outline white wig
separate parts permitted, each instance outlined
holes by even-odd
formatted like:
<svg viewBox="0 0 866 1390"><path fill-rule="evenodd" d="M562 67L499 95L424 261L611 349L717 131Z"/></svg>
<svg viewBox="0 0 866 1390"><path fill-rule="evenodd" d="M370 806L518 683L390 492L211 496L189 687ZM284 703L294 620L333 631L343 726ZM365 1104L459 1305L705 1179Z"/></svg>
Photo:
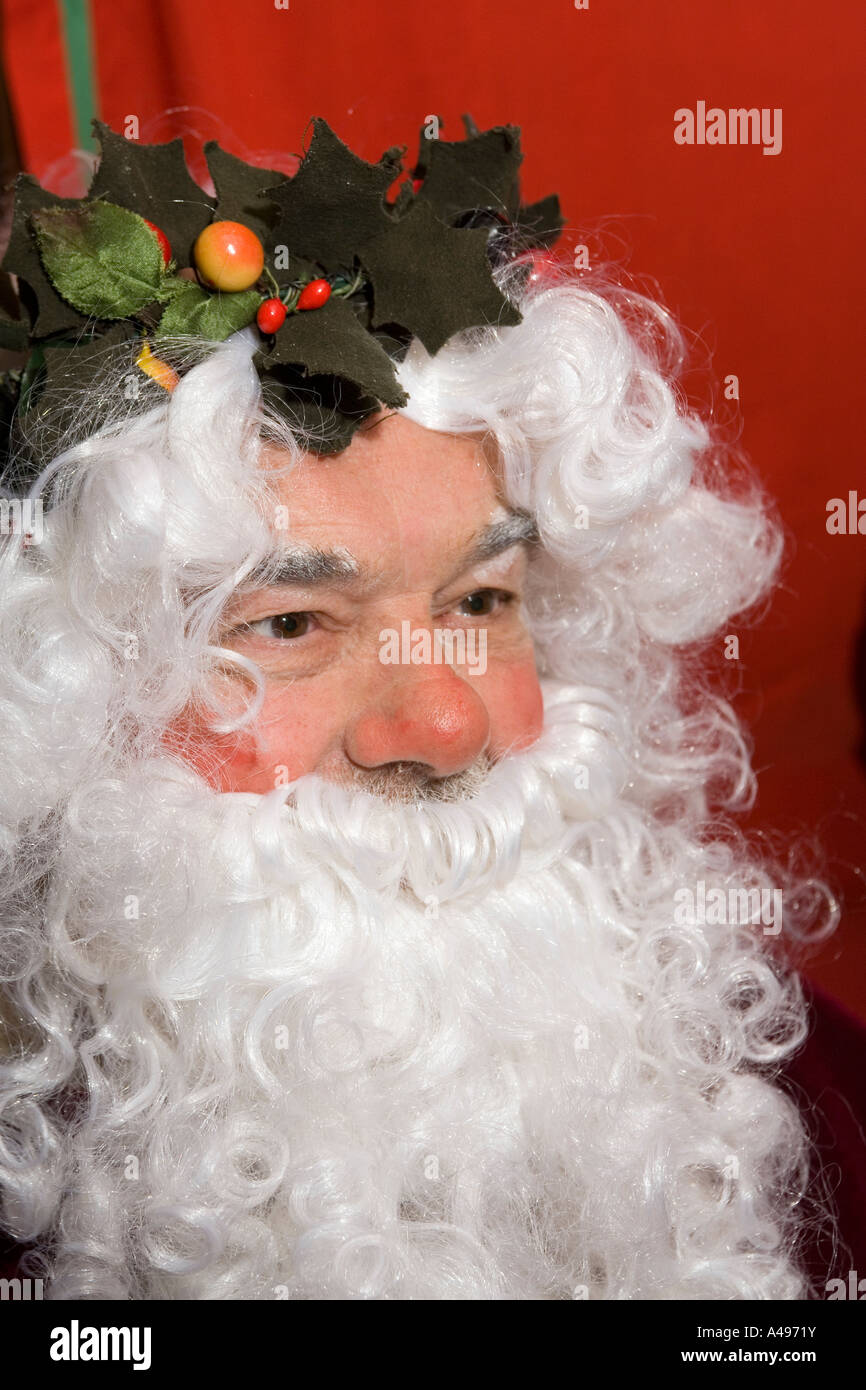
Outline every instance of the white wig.
<svg viewBox="0 0 866 1390"><path fill-rule="evenodd" d="M546 729L538 748L501 760L477 799L414 812L306 778L267 797L221 796L159 749L168 721L212 693L214 623L234 588L273 547L267 484L257 465L263 439L279 440L293 457L310 445L262 402L251 331L201 351L170 397L148 383L132 401L110 353L93 401L58 402L59 447L36 487L53 501L40 545L3 548L0 697L5 737L0 797L3 915L0 955L7 1052L0 1066L0 1225L40 1247L58 1297L352 1297L517 1298L804 1297L798 1246L824 1206L810 1180L807 1121L774 1078L807 1034L806 1006L784 945L833 928L838 910L803 863L761 860L732 822L756 795L748 744L730 704L706 681L707 644L768 597L780 564L781 534L754 482L728 481L706 424L684 407L675 376L683 345L668 315L640 296L563 278L525 294L521 326L461 333L432 358L415 342L399 368L411 418L432 429L478 436L497 456L509 501L534 513L540 537L526 605L545 694ZM724 889L784 889L785 931L776 943L754 923L678 922L674 894L699 880ZM290 1020L290 1047L273 1043L275 1020Z"/></svg>

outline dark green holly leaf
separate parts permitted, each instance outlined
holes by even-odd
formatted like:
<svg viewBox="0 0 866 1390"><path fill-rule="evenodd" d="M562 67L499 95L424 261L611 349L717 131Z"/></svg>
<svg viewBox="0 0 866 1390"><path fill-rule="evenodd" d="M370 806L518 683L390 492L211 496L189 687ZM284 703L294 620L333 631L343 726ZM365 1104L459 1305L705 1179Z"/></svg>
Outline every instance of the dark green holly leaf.
<svg viewBox="0 0 866 1390"><path fill-rule="evenodd" d="M305 376L300 369L285 365L278 365L260 371L264 403L283 417L302 446L315 453L330 455L340 452L347 447L359 426L379 410L380 402L374 397L365 394L353 383L334 376Z"/></svg>
<svg viewBox="0 0 866 1390"><path fill-rule="evenodd" d="M316 118L311 143L294 177L276 187L263 190L280 205L280 218L272 233L273 247L284 245L292 252L316 262L326 270L351 269L357 249L379 232L389 221L384 201L385 195L397 172L392 162L373 164L358 157L337 137L324 120Z"/></svg>
<svg viewBox="0 0 866 1390"><path fill-rule="evenodd" d="M171 300L160 320L158 332L167 335L187 334L220 342L253 321L262 300L261 294L253 289L235 292L210 292L191 281L185 280L174 286Z"/></svg>
<svg viewBox="0 0 866 1390"><path fill-rule="evenodd" d="M250 228L263 242L268 239L279 212L279 205L271 198L263 194L263 189L290 182L288 176L276 171L251 165L222 149L216 140L210 140L203 146L208 168L215 185L217 200L212 220L228 220L237 221Z"/></svg>
<svg viewBox="0 0 866 1390"><path fill-rule="evenodd" d="M486 324L511 325L521 322L519 311L500 293L493 280L487 255L487 229L456 229L442 225L427 202L416 200L409 212L366 248L360 257L374 287L374 327L395 322L419 337L429 353L433 354L458 330Z"/></svg>
<svg viewBox="0 0 866 1390"><path fill-rule="evenodd" d="M414 193L411 179L407 179L401 183L391 204L391 209L392 215L396 218L403 216L414 199Z"/></svg>
<svg viewBox="0 0 866 1390"><path fill-rule="evenodd" d="M412 340L412 333L396 324L381 325L377 330L371 330L375 339L379 342L393 362L402 362L406 355Z"/></svg>
<svg viewBox="0 0 866 1390"><path fill-rule="evenodd" d="M353 383L364 392L393 407L404 405L408 398L397 383L392 361L375 337L364 328L346 300L332 297L322 308L290 315L275 336L272 349L255 354L254 363L258 366L270 367L279 364L299 365L305 375L332 375Z"/></svg>
<svg viewBox="0 0 866 1390"><path fill-rule="evenodd" d="M0 348L13 351L21 351L26 349L28 341L28 325L24 320L12 318L0 309Z"/></svg>
<svg viewBox="0 0 866 1390"><path fill-rule="evenodd" d="M305 285L311 280L319 277L321 273L315 262L292 253L287 253L284 243L274 242L278 253L270 261L270 248L266 245L266 262L280 288L284 290L291 286Z"/></svg>
<svg viewBox="0 0 866 1390"><path fill-rule="evenodd" d="M19 286L20 297L28 313L33 336L44 336L86 326L88 318L77 311L58 294L44 270L38 248L36 237L29 220L31 213L43 209L80 207L83 200L58 197L42 188L32 176L22 173L16 177L12 232L2 264L2 270L16 274L29 288L30 294L26 294L24 285Z"/></svg>
<svg viewBox="0 0 866 1390"><path fill-rule="evenodd" d="M158 296L164 277L164 262L157 240L140 216L126 209L107 202L96 201L92 203L84 202L73 208L50 208L34 212L31 216L44 269L59 293L82 314L107 319L126 319Z"/></svg>
<svg viewBox="0 0 866 1390"><path fill-rule="evenodd" d="M439 137L439 131L446 125L441 116L430 116L425 122L421 129L419 136L419 152L414 171L414 177L421 179L425 176L428 168L430 149L437 141Z"/></svg>
<svg viewBox="0 0 866 1390"><path fill-rule="evenodd" d="M44 379L46 360L44 343L40 342L34 345L29 355L22 371L20 385L20 407L23 412L28 409L38 394L39 387Z"/></svg>
<svg viewBox="0 0 866 1390"><path fill-rule="evenodd" d="M63 383L64 389L76 389L90 384L94 377L106 369L113 349L128 343L130 368L135 365L135 360L141 348L141 337L133 323L122 321L111 325L106 332L88 337L73 344L66 343L44 346L43 350L47 373L45 385Z"/></svg>
<svg viewBox="0 0 866 1390"><path fill-rule="evenodd" d="M525 245L551 247L560 234L564 225L564 219L561 214L558 196L553 194L532 204L521 206L517 217L517 224L521 242Z"/></svg>
<svg viewBox="0 0 866 1390"><path fill-rule="evenodd" d="M88 192L88 198L101 197L138 213L159 227L167 237L179 269L190 266L193 245L199 233L212 221L214 202L191 178L184 159L183 141L179 138L163 144L140 144L115 133L102 121L94 119L91 126L101 145L101 159Z"/></svg>
<svg viewBox="0 0 866 1390"><path fill-rule="evenodd" d="M396 145L388 148L380 158L379 164L385 168L389 169L392 181L399 175L407 149L407 145Z"/></svg>
<svg viewBox="0 0 866 1390"><path fill-rule="evenodd" d="M80 417L82 393L88 394L88 419L98 428L103 421L89 413L96 407L102 409L106 420L117 405L116 395L100 392L100 378L114 376L119 354L127 361L131 380L136 383L137 391L147 390L149 379L135 365L141 345L140 337L131 321L118 321L102 334L87 338L74 346L60 345L39 348L44 356L44 367L26 395L29 405L22 416L22 426L37 446L42 466L49 461L53 453L68 443ZM162 389L151 383L155 388L153 395Z"/></svg>
<svg viewBox="0 0 866 1390"><path fill-rule="evenodd" d="M516 127L507 126L494 128L459 141L450 142L439 139L428 139L422 134L419 164L424 169L424 178L416 197L427 202L444 222L452 223L461 213L482 208L493 208L510 218L516 213L518 198L518 172L522 158L520 147L520 130Z"/></svg>
<svg viewBox="0 0 866 1390"><path fill-rule="evenodd" d="M7 464L13 428L17 411L20 392L20 371L0 371L0 478Z"/></svg>

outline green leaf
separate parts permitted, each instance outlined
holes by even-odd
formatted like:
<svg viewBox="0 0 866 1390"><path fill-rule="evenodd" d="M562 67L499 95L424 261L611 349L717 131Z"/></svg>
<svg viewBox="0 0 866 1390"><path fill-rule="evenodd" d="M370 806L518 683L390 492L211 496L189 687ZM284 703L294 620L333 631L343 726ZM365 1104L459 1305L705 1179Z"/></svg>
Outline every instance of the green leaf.
<svg viewBox="0 0 866 1390"><path fill-rule="evenodd" d="M253 321L263 297L254 289L236 292L209 292L191 281L183 281L184 288L172 287L172 298L160 320L158 334L187 334L220 342Z"/></svg>
<svg viewBox="0 0 866 1390"><path fill-rule="evenodd" d="M43 209L32 214L43 265L58 292L81 313L107 319L127 318L156 298L163 278L164 264L157 240L139 215L109 203L96 201L71 208Z"/></svg>
<svg viewBox="0 0 866 1390"><path fill-rule="evenodd" d="M281 363L300 366L304 375L333 375L352 382L364 392L395 408L404 405L408 398L397 383L393 362L375 337L363 327L352 308L345 300L332 297L322 308L290 315L275 336L273 347L269 351L256 353L254 364L268 368Z"/></svg>
<svg viewBox="0 0 866 1390"><path fill-rule="evenodd" d="M408 213L362 251L361 260L372 282L374 298L374 327L395 322L418 336L429 353L435 354L453 333L468 327L486 325L513 325L521 322L521 314L501 293L493 280L487 256L487 229L459 229L445 226L433 213L428 203L417 199Z"/></svg>
<svg viewBox="0 0 866 1390"><path fill-rule="evenodd" d="M339 139L324 120L316 118L311 143L294 177L267 192L280 207L280 219L271 233L271 257L275 246L286 245L291 252L316 262L327 270L351 269L357 249L382 230L390 220L384 204L385 193L397 174L392 150L376 165L358 157Z"/></svg>
<svg viewBox="0 0 866 1390"><path fill-rule="evenodd" d="M32 335L39 337L86 326L88 320L59 295L44 270L30 219L31 214L43 208L74 208L82 205L82 200L62 198L47 191L29 174L21 173L16 178L12 230L1 268L16 275L24 284L19 286L20 297L29 314Z"/></svg>
<svg viewBox="0 0 866 1390"><path fill-rule="evenodd" d="M193 246L198 234L212 221L214 202L191 178L184 159L183 142L180 138L163 144L142 144L119 135L103 122L95 118L90 124L101 145L101 159L88 192L89 199L99 197L132 210L159 226L169 240L174 258L180 268L190 267Z"/></svg>
<svg viewBox="0 0 866 1390"><path fill-rule="evenodd" d="M159 290L159 299L165 304L180 296L184 295L192 288L200 288L198 282L188 277L174 274L165 274L161 282Z"/></svg>

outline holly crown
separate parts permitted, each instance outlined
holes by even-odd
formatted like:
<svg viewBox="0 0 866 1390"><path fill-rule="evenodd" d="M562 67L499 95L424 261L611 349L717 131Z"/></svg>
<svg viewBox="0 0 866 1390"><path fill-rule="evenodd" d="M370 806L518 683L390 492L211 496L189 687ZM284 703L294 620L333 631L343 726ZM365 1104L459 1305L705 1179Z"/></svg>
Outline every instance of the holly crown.
<svg viewBox="0 0 866 1390"><path fill-rule="evenodd" d="M129 141L94 119L102 154L86 197L71 200L49 193L25 172L16 179L12 235L1 267L17 276L21 316L0 315L0 345L25 353L23 368L5 375L3 386L27 421L44 393L53 400L93 381L97 349L114 344L154 382L170 391L178 374L160 354L160 338L181 335L216 342L255 322L263 338L253 360L269 399L295 426L313 413L324 453L345 448L356 428L380 403L397 408L407 401L394 369L415 336L431 354L462 328L518 323L521 314L498 288L493 272L506 261L533 274L533 257L553 244L563 224L555 194L527 207L520 200L518 174L521 158L518 128L506 125L480 132L466 116L464 140L428 139L429 122L422 133L418 158L392 198L389 193L402 172L405 147L392 147L374 164L355 155L322 119L314 120L310 143L293 177L244 162L210 141L203 147L215 192L209 196L193 182L185 164L182 139L154 146Z"/></svg>

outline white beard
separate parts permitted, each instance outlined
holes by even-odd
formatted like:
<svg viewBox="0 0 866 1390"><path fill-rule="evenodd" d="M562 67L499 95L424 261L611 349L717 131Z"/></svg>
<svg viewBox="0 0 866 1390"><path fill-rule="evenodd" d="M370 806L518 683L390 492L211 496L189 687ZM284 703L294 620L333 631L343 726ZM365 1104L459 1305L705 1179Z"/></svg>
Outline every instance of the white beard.
<svg viewBox="0 0 866 1390"><path fill-rule="evenodd" d="M796 984L770 969L756 927L673 927L673 891L685 881L728 882L739 869L656 824L624 794L625 767L615 750L615 714L587 692L546 684L546 732L537 747L499 762L472 801L399 806L310 777L267 797L217 794L170 762L147 764L125 782L93 782L71 807L48 917L54 960L66 963L68 979L39 986L60 1038L46 1055L66 1058L80 1017L80 1055L88 1075L91 1108L77 1133L63 1129L27 1200L60 1205L62 1226L51 1297L373 1299L800 1298L804 1284L791 1261L785 1202L797 1197L804 1140L796 1108L754 1067L787 1054L803 1034L803 1010ZM748 1008L732 996L743 981L764 991ZM589 767L589 791L574 786L577 764ZM770 1177L787 1169L788 1192L775 1191Z"/></svg>

